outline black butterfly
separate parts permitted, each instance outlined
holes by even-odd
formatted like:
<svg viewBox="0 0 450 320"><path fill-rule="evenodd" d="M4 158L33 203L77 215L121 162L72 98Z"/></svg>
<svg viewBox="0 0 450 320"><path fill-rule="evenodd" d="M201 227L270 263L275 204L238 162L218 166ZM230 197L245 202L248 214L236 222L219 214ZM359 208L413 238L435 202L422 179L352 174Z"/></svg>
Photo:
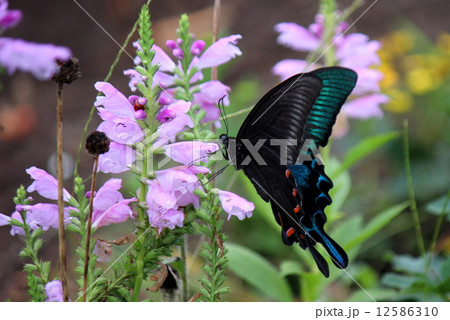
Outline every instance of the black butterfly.
<svg viewBox="0 0 450 320"><path fill-rule="evenodd" d="M347 268L348 258L344 250L324 232L324 225L327 219L323 209L332 202L328 193L334 184L324 172L324 167L311 146L323 147L327 144L331 131L341 107L355 86L357 74L349 69L338 67L327 67L307 73L298 74L286 80L268 92L254 107L243 123L236 138L231 138L223 133L220 138L225 147L225 157L233 163L237 170L242 169L252 182L261 198L270 203L276 220L281 227L281 236L284 243L288 245L298 242L303 249L309 248L321 272L327 277L329 276L328 264L314 246L318 242L325 247L333 262L339 268Z"/></svg>

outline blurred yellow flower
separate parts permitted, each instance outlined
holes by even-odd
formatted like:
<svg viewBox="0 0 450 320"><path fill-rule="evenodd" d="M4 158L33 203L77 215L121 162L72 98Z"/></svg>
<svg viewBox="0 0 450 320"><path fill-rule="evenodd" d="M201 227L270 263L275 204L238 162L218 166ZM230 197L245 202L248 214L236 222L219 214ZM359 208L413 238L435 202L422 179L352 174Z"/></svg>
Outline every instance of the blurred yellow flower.
<svg viewBox="0 0 450 320"><path fill-rule="evenodd" d="M384 60L378 68L378 70L382 72L383 74L383 78L380 82L380 86L382 90L385 90L393 87L396 86L399 79L399 75L397 71L395 70L394 65L393 65L389 63L385 63Z"/></svg>
<svg viewBox="0 0 450 320"><path fill-rule="evenodd" d="M391 89L386 91L386 93L390 98L390 102L383 107L385 110L396 113L403 113L407 111L412 107L413 103L413 99L410 94L406 91L398 89Z"/></svg>
<svg viewBox="0 0 450 320"><path fill-rule="evenodd" d="M414 46L415 40L413 36L409 30L401 29L390 33L383 42L383 47L388 51L395 55L402 55L410 51Z"/></svg>
<svg viewBox="0 0 450 320"><path fill-rule="evenodd" d="M446 54L450 54L450 34L446 33L440 34L437 40L437 47Z"/></svg>
<svg viewBox="0 0 450 320"><path fill-rule="evenodd" d="M424 67L418 67L407 72L405 81L407 87L412 93L417 94L423 94L435 89L439 86L441 80L434 70Z"/></svg>

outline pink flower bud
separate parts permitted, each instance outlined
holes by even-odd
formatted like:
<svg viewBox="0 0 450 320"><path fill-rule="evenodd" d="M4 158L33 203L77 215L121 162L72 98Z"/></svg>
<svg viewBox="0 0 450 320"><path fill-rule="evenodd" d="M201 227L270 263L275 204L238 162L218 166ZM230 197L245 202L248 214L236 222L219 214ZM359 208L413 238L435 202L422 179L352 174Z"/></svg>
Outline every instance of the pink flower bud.
<svg viewBox="0 0 450 320"><path fill-rule="evenodd" d="M135 113L135 118L138 120L144 120L146 117L146 112L143 110L137 110Z"/></svg>
<svg viewBox="0 0 450 320"><path fill-rule="evenodd" d="M199 55L204 49L206 45L204 41L202 40L196 40L191 47L191 53L194 55Z"/></svg>
<svg viewBox="0 0 450 320"><path fill-rule="evenodd" d="M183 51L181 49L177 48L173 50L173 53L174 57L180 60L183 59L184 55Z"/></svg>
<svg viewBox="0 0 450 320"><path fill-rule="evenodd" d="M169 49L173 50L177 48L178 48L178 47L177 43L173 40L168 40L166 41L166 45Z"/></svg>

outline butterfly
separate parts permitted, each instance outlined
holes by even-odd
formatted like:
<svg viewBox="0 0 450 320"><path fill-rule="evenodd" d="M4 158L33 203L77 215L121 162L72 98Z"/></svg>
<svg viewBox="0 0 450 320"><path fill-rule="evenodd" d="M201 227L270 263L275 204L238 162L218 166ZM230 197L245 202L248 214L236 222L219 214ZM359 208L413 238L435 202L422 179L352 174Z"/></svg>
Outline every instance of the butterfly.
<svg viewBox="0 0 450 320"><path fill-rule="evenodd" d="M223 133L219 138L224 147L224 155L238 170L242 169L253 184L260 197L265 201L270 203L276 221L281 227L281 239L287 245L298 243L304 250L309 249L319 269L326 277L330 276L327 262L314 245L319 243L323 246L333 262L340 269L346 268L348 264L348 255L323 229L327 219L323 209L333 201L328 194L333 185L331 179L327 176L317 151L319 147L326 146L339 111L356 84L357 74L352 70L340 67L327 67L295 75L275 87L262 97L248 115L234 139Z"/></svg>

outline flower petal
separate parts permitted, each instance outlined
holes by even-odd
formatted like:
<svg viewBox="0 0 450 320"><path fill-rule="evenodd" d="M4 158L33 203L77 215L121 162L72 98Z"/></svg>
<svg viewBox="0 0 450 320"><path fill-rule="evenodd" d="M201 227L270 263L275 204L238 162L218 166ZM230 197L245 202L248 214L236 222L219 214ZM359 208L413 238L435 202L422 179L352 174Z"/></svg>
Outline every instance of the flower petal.
<svg viewBox="0 0 450 320"><path fill-rule="evenodd" d="M156 45L153 45L152 50L156 51L155 52L155 55L152 61L152 64L159 64L159 70L162 71L173 72L173 69L174 71L176 65L175 64L169 56L165 53L163 49Z"/></svg>
<svg viewBox="0 0 450 320"><path fill-rule="evenodd" d="M56 179L45 171L46 170L39 169L34 166L25 170L35 181L27 188L27 192L32 193L30 192L36 191L42 196L49 199L54 200L58 200L58 194L57 187L58 183ZM68 201L71 196L67 190L63 189L63 200Z"/></svg>
<svg viewBox="0 0 450 320"><path fill-rule="evenodd" d="M179 227L183 226L184 217L185 217L183 212L175 209L169 209L169 210L162 212L157 211L149 212L149 222L152 227L159 227L159 232L161 232L164 226L170 228L168 229L173 229L178 226Z"/></svg>
<svg viewBox="0 0 450 320"><path fill-rule="evenodd" d="M226 213L228 213L228 221L232 215L236 216L240 221L247 217L250 218L255 207L253 203L231 192L227 191L219 190L218 194L223 208Z"/></svg>
<svg viewBox="0 0 450 320"><path fill-rule="evenodd" d="M359 33L355 33L342 37L341 42L340 42L336 51L336 55L339 60L341 66L352 68L365 68L374 65L380 64L380 59L377 53L381 46L380 42L375 40L369 41L369 37L367 35Z"/></svg>
<svg viewBox="0 0 450 320"><path fill-rule="evenodd" d="M389 98L385 95L381 94L372 94L357 98L345 103L342 109L345 114L349 117L363 119L367 119L373 117L382 117L383 113L379 105L389 102Z"/></svg>
<svg viewBox="0 0 450 320"><path fill-rule="evenodd" d="M209 154L214 153L219 150L219 146L215 143L207 143L199 141L183 141L168 145L163 147L167 156L168 156L173 160L180 163L187 165L191 165L200 161L207 162Z"/></svg>
<svg viewBox="0 0 450 320"><path fill-rule="evenodd" d="M101 214L96 217L95 221L93 221L92 227L97 229L104 226L114 223L120 223L126 221L128 218L133 217L133 210L129 207L129 203L133 202L138 200L135 198L130 199L126 199L119 202L109 208Z"/></svg>
<svg viewBox="0 0 450 320"><path fill-rule="evenodd" d="M48 282L45 286L45 291L48 298L44 301L47 302L63 302L63 291L62 284L60 280L55 280Z"/></svg>
<svg viewBox="0 0 450 320"><path fill-rule="evenodd" d="M125 118L134 119L134 113L135 111L132 105L126 97L118 90L114 86L107 82L96 82L95 87L98 91L102 92L105 96L98 96L94 104L97 107L101 105L108 111L116 116L121 118Z"/></svg>
<svg viewBox="0 0 450 320"><path fill-rule="evenodd" d="M111 141L109 151L106 153L99 155L99 162L98 166L99 170L105 173L121 173L129 170L129 168L135 160L136 155L134 150L125 145L114 142Z"/></svg>
<svg viewBox="0 0 450 320"><path fill-rule="evenodd" d="M282 81L287 79L294 75L311 70L316 68L316 65L310 65L307 61L298 59L286 59L278 62L272 69L272 73L280 77Z"/></svg>
<svg viewBox="0 0 450 320"><path fill-rule="evenodd" d="M200 57L198 61L197 68L202 69L217 66L223 64L227 62L233 58L242 54L241 50L235 46L242 37L241 35L232 35L227 37L219 39L208 48L206 50Z"/></svg>
<svg viewBox="0 0 450 320"><path fill-rule="evenodd" d="M278 43L298 51L312 51L318 48L320 44L320 39L313 33L309 30L295 23L280 23L275 26L275 31L281 34L277 38Z"/></svg>

